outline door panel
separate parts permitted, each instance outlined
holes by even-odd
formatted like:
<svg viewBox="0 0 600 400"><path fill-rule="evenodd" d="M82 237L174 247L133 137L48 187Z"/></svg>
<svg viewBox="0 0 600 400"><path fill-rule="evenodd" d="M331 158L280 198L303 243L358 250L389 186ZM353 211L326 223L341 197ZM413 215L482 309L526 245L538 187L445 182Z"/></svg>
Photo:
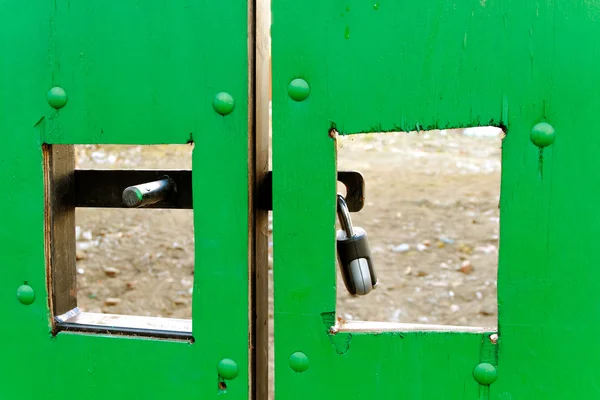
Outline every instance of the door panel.
<svg viewBox="0 0 600 400"><path fill-rule="evenodd" d="M582 367L600 353L590 336L598 324L594 316L600 294L596 289L598 256L593 243L598 234L599 211L595 205L598 136L593 134L599 100L594 91L600 82L595 66L600 56L599 7L595 2L578 1L569 3L480 0L414 2L304 1L274 0L273 5L273 109L275 348L276 400L311 398L361 399L384 398L413 399L557 399L588 396L597 392L598 369ZM433 329L397 324L368 324L357 333L352 325L336 324L336 256L335 252L336 132L343 135L365 132L408 131L483 125L501 126L507 133L502 146L501 223L498 286L499 314L499 339L492 341L489 332L450 327ZM474 378L474 368L484 361L493 365L498 380L490 385ZM303 79L311 90L307 97L297 96L303 89L292 80ZM543 121L552 127L539 132L534 127Z"/></svg>
<svg viewBox="0 0 600 400"><path fill-rule="evenodd" d="M249 99L250 78L253 73L253 6L241 0L225 4L205 2L78 2L62 1L0 2L0 19L2 23L0 70L0 128L2 139L0 166L7 186L0 197L3 218L0 224L0 240L4 265L0 288L3 321L0 335L3 359L0 363L0 398L45 399L79 398L94 399L201 399L216 398L247 399L252 391L251 350L254 339L250 302L253 271L254 221L250 196L253 186L253 104ZM112 333L66 332L57 328L51 300L51 246L71 245L65 241L49 239L48 192L53 190L45 182L43 146L85 144L179 144L194 143L191 185L193 192L195 259L191 337L162 339L143 332L139 335ZM232 110L214 100L221 91L230 94L235 103ZM219 361L232 360L236 366L217 368ZM63 91L47 97L48 90L59 86ZM67 235L74 235L74 225L66 228ZM74 178L71 170L66 179Z"/></svg>

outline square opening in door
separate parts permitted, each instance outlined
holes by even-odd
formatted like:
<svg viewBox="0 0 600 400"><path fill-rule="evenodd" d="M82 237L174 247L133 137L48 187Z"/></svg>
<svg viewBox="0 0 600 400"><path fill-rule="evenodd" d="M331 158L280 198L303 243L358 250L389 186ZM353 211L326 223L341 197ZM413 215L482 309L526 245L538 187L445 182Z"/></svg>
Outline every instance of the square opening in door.
<svg viewBox="0 0 600 400"><path fill-rule="evenodd" d="M394 323L465 326L492 328L497 326L497 283L502 129L493 127L405 133L378 133L342 136L338 152L338 169L357 170L364 174L366 187L365 206L360 212L351 214L353 225L364 228L367 232L372 258L379 283L377 289L362 297L351 297L345 289L338 267L337 315L345 321L383 321Z"/></svg>
<svg viewBox="0 0 600 400"><path fill-rule="evenodd" d="M191 158L193 145L121 146L105 145L52 145L45 148L47 247L51 300L54 318L54 330L87 331L191 339L191 326L194 261L194 240L191 186Z"/></svg>

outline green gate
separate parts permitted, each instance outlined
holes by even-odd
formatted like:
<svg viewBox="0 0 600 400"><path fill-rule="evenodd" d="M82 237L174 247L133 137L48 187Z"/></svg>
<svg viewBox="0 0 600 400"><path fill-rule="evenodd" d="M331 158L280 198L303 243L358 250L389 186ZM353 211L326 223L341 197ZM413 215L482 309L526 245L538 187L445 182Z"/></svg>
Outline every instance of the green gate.
<svg viewBox="0 0 600 400"><path fill-rule="evenodd" d="M493 0L431 1L307 1L275 0L272 7L274 224L275 388L276 399L561 399L598 397L600 370L595 361L600 352L594 336L599 324L595 314L600 298L597 280L598 251L597 154L600 139L594 130L600 101L596 92L600 79L596 63L600 58L600 4L594 0L573 2ZM483 125L502 127L506 134L502 147L501 221L498 288L499 310L499 333L474 328L428 327L386 323L336 323L336 144L333 135L371 132L414 131Z"/></svg>
<svg viewBox="0 0 600 400"><path fill-rule="evenodd" d="M597 115L600 53L600 3L591 0L566 2L501 0L361 1L272 0L273 197L264 183L268 168L266 44L259 40L266 21L254 2L134 1L100 2L0 0L0 133L0 166L4 179L0 236L3 266L0 282L1 326L0 399L266 399L267 374L266 212L272 199L274 227L275 391L276 399L485 399L512 400L594 398L600 393L595 311L600 300L597 279L598 251L596 153L600 140L594 131ZM476 328L337 321L336 308L336 142L338 135L373 132L411 131L491 125L504 129L498 293L499 307L498 332ZM154 205L194 209L195 265L192 321L112 316L110 322L77 309L74 211L80 206L116 206L113 189L155 181L171 185L164 175L190 189L186 200ZM76 171L72 146L76 144L194 144L192 171Z"/></svg>

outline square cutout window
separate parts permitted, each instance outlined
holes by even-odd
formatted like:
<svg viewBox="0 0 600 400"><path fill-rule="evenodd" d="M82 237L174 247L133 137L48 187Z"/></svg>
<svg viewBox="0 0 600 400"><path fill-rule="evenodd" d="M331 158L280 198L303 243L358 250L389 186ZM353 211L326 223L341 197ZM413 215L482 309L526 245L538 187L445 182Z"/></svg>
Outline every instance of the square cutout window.
<svg viewBox="0 0 600 400"><path fill-rule="evenodd" d="M338 169L358 170L364 175L366 184L365 206L360 212L351 214L353 224L366 229L374 267L379 283L377 289L362 297L351 297L346 290L338 266L337 302L338 316L350 326L352 321L383 322L394 324L409 324L422 329L428 328L424 325L497 328L497 285L502 129L493 127L406 133L376 133L342 136L338 154Z"/></svg>
<svg viewBox="0 0 600 400"><path fill-rule="evenodd" d="M44 147L44 160L46 191L46 248L54 331L115 332L113 333L191 340L191 327L194 262L194 240L191 183L191 158L193 145L120 146L104 145L49 145ZM142 201L127 204L125 191Z"/></svg>

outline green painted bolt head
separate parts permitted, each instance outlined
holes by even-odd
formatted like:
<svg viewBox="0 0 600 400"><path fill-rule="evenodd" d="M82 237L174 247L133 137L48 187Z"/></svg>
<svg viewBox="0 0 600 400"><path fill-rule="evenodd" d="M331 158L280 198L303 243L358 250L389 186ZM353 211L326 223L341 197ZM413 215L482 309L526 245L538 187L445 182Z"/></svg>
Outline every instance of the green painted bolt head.
<svg viewBox="0 0 600 400"><path fill-rule="evenodd" d="M59 109L65 106L67 102L67 95L64 89L60 87L54 87L48 91L46 95L46 98L49 105L56 109Z"/></svg>
<svg viewBox="0 0 600 400"><path fill-rule="evenodd" d="M33 288L26 284L22 284L17 290L16 296L19 302L20 302L25 305L29 305L33 303L35 298L35 294Z"/></svg>
<svg viewBox="0 0 600 400"><path fill-rule="evenodd" d="M238 374L238 367L234 360L228 359L222 359L217 366L217 371L220 377L224 379L229 380L234 379Z"/></svg>
<svg viewBox="0 0 600 400"><path fill-rule="evenodd" d="M296 372L300 373L306 371L309 367L310 364L307 355L302 352L295 352L290 356L289 361L290 367Z"/></svg>
<svg viewBox="0 0 600 400"><path fill-rule="evenodd" d="M553 143L555 136L555 132L553 127L549 123L543 122L535 125L532 129L530 135L530 139L533 144L541 148L545 147Z"/></svg>
<svg viewBox="0 0 600 400"><path fill-rule="evenodd" d="M307 82L304 79L298 78L291 81L288 86L288 93L290 97L294 100L298 102L305 100L309 96L310 92L310 88Z"/></svg>
<svg viewBox="0 0 600 400"><path fill-rule="evenodd" d="M229 93L225 92L220 92L215 95L213 99L213 107L216 112L224 116L230 114L234 110L235 106L235 102L233 98Z"/></svg>
<svg viewBox="0 0 600 400"><path fill-rule="evenodd" d="M473 372L473 377L479 384L484 385L489 385L495 382L497 378L497 371L495 367L491 364L487 363L481 363L476 366Z"/></svg>

